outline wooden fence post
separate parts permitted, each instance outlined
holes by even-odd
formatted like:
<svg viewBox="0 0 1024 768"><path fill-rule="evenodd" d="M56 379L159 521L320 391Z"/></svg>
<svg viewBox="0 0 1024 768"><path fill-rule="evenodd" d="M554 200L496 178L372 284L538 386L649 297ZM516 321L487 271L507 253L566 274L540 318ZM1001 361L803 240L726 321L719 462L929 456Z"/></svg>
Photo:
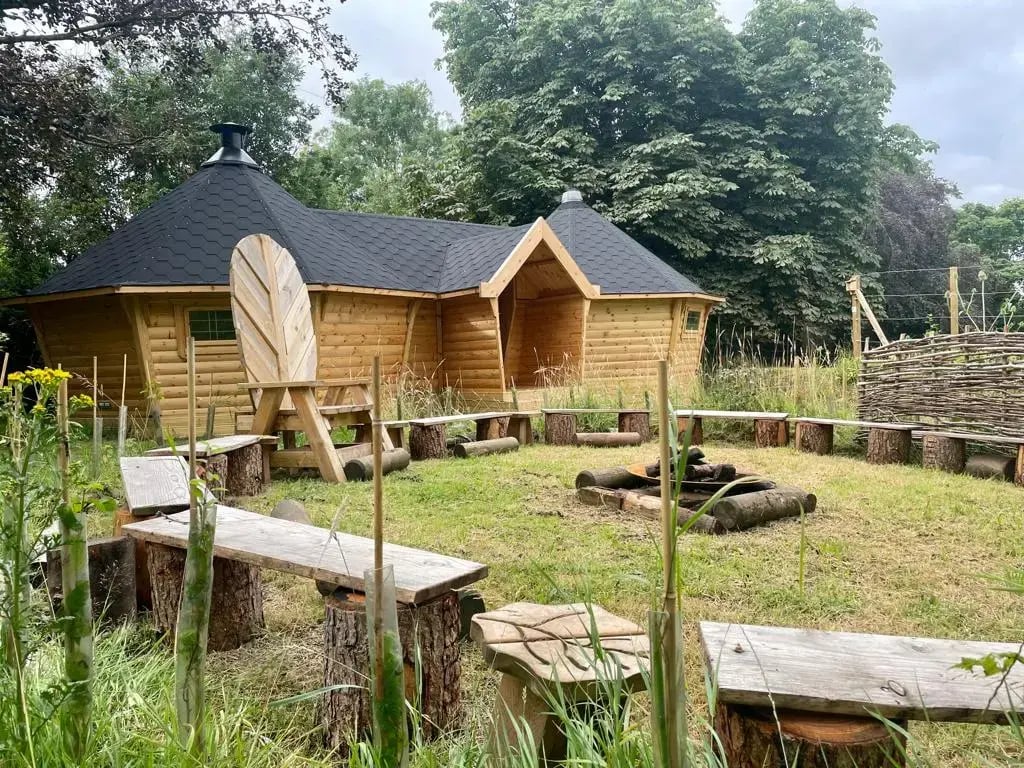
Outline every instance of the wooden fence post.
<svg viewBox="0 0 1024 768"><path fill-rule="evenodd" d="M851 334L853 356L855 360L859 360L861 356L862 341L861 340L861 318L859 300L858 302L857 293L860 289L860 275L855 275L846 282L846 287L851 299Z"/></svg>
<svg viewBox="0 0 1024 768"><path fill-rule="evenodd" d="M959 302L958 279L958 267L952 265L949 269L948 301L950 320L950 335L959 335Z"/></svg>

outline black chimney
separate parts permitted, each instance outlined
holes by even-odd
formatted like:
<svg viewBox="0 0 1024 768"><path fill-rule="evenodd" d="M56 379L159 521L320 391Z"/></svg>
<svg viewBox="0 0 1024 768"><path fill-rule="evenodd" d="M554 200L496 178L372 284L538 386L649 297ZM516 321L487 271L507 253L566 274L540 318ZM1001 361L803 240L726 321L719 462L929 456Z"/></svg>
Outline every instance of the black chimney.
<svg viewBox="0 0 1024 768"><path fill-rule="evenodd" d="M244 150L245 137L252 132L251 127L229 122L214 125L210 127L211 131L217 133L221 136L221 146L213 156L203 163L202 167L219 164L245 165L258 168L257 164Z"/></svg>

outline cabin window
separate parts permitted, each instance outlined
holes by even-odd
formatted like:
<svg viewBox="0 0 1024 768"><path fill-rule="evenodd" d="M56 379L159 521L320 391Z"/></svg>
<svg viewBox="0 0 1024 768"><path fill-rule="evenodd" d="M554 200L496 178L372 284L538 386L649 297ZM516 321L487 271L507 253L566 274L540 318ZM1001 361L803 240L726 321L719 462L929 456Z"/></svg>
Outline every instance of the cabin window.
<svg viewBox="0 0 1024 768"><path fill-rule="evenodd" d="M192 310L187 313L190 335L197 341L233 341L236 337L231 310Z"/></svg>
<svg viewBox="0 0 1024 768"><path fill-rule="evenodd" d="M685 328L686 332L696 332L700 330L701 311L697 310L689 310L686 315Z"/></svg>

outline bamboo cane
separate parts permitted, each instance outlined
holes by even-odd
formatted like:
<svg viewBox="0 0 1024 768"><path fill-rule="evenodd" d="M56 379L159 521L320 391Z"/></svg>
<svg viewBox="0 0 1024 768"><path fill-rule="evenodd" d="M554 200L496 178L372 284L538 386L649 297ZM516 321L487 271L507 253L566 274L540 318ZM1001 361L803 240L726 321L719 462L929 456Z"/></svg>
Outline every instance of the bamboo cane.
<svg viewBox="0 0 1024 768"><path fill-rule="evenodd" d="M118 416L118 457L122 456L124 453L127 431L127 409L125 405L127 366L127 353L123 358L123 366L121 395Z"/></svg>
<svg viewBox="0 0 1024 768"><path fill-rule="evenodd" d="M0 369L0 386L3 386L6 380L6 374L9 362L9 353L5 351L2 365L2 369Z"/></svg>
<svg viewBox="0 0 1024 768"><path fill-rule="evenodd" d="M93 393L92 436L91 477L95 481L99 476L100 472L102 448L102 429L98 414L98 405L100 397L98 379L98 358L93 356L93 372L92 387Z"/></svg>
<svg viewBox="0 0 1024 768"><path fill-rule="evenodd" d="M179 737L194 757L201 758L206 752L204 679L213 579L213 550L216 522L216 504L209 499L196 475L196 420L195 353L194 340L190 337L187 342L188 420L190 502L190 524L183 585L175 635L175 698Z"/></svg>
<svg viewBox="0 0 1024 768"><path fill-rule="evenodd" d="M373 460L373 516L375 597L374 614L374 633L376 648L374 678L376 694L379 700L384 695L383 650L383 511L383 471L381 421L381 380L379 356L374 356L372 364L372 395L373 399L371 436Z"/></svg>
<svg viewBox="0 0 1024 768"><path fill-rule="evenodd" d="M69 752L78 763L83 760L88 743L92 709L93 630L88 552L87 516L85 507L74 510L71 505L69 413L67 380L62 380L59 385L57 411L58 433L57 456L61 487L61 505L59 514L60 550L64 620L62 624L65 642L65 676L70 689L65 705L65 723L64 732Z"/></svg>

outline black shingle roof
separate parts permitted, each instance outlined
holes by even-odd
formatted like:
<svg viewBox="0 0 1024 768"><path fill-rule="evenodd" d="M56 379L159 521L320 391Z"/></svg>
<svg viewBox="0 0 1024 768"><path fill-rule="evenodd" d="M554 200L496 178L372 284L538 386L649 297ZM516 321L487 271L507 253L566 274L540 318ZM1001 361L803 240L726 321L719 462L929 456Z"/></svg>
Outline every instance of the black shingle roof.
<svg viewBox="0 0 1024 768"><path fill-rule="evenodd" d="M242 237L256 233L267 233L290 250L306 283L431 292L446 292L475 287L492 276L531 225L505 227L360 213L308 209L258 169L246 165L217 163L202 168L189 180L148 207L105 240L87 250L32 292L36 295L123 286L227 284L231 250ZM547 220L590 281L600 286L602 293L698 293L701 289L580 201L561 204Z"/></svg>

